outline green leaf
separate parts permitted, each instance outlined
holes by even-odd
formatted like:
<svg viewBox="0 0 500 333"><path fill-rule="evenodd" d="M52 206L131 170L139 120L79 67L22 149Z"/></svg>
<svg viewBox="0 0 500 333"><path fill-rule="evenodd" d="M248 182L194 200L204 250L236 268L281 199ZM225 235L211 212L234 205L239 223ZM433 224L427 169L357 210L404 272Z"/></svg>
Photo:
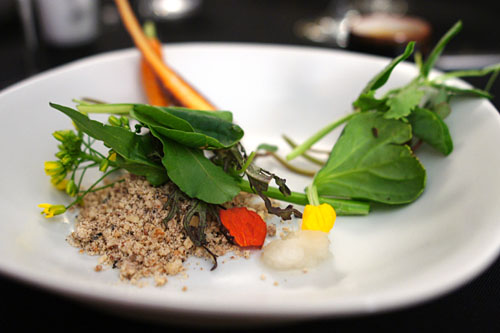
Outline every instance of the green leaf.
<svg viewBox="0 0 500 333"><path fill-rule="evenodd" d="M229 148L238 142L243 136L243 131L240 127L225 120L226 116L221 117L211 115L217 113L185 109L160 108L147 105L136 105L131 113L133 117L150 128L154 128L158 133L177 142L192 148L212 149Z"/></svg>
<svg viewBox="0 0 500 333"><path fill-rule="evenodd" d="M373 110L382 111L386 111L388 107L386 103L387 99L386 98L382 99L378 99L374 96L376 91L371 91L367 93L362 93L358 98L353 104L354 107L360 111L369 111Z"/></svg>
<svg viewBox="0 0 500 333"><path fill-rule="evenodd" d="M429 110L422 108L416 108L408 118L411 125L414 135L418 137L445 155L449 155L453 149L453 143L447 126L437 114Z"/></svg>
<svg viewBox="0 0 500 333"><path fill-rule="evenodd" d="M432 90L429 92L428 99L425 104L425 108L426 108L436 113L441 119L445 119L451 112L451 107L449 102L451 95L444 87L441 87L436 90Z"/></svg>
<svg viewBox="0 0 500 333"><path fill-rule="evenodd" d="M458 21L440 40L431 52L429 56L424 63L421 68L421 75L426 78L434 66L435 63L448 43L462 28L462 22Z"/></svg>
<svg viewBox="0 0 500 333"><path fill-rule="evenodd" d="M453 86L442 84L431 82L430 85L435 88L442 89L446 90L447 92L452 94L455 95L463 96L478 97L490 99L494 97L488 92L484 90L475 88L461 88Z"/></svg>
<svg viewBox="0 0 500 333"><path fill-rule="evenodd" d="M389 78L394 68L401 62L407 59L413 52L415 46L415 42L409 42L404 52L404 53L394 59L380 72L373 78L369 82L365 87L361 93L367 93L373 90L376 90L385 84Z"/></svg>
<svg viewBox="0 0 500 333"><path fill-rule="evenodd" d="M419 89L418 85L410 85L400 90L394 95L387 99L387 103L389 110L385 113L384 117L387 119L400 119L409 115L414 108L419 105L420 101L425 96L425 92Z"/></svg>
<svg viewBox="0 0 500 333"><path fill-rule="evenodd" d="M415 200L423 191L426 177L425 170L408 146L402 144L412 139L411 126L401 121L392 119L385 119L382 112L365 112L357 115L350 120L332 150L326 165L316 175L314 181L320 195L329 196L362 199L391 204L397 204L408 203Z"/></svg>
<svg viewBox="0 0 500 333"><path fill-rule="evenodd" d="M433 82L445 81L452 78L473 77L479 77L483 76L500 71L500 64L495 64L479 69L475 69L455 71L448 72L435 78Z"/></svg>
<svg viewBox="0 0 500 333"><path fill-rule="evenodd" d="M133 174L146 177L149 182L154 186L157 186L165 183L169 178L165 169L162 164L158 167L154 167L141 163L137 163L126 159L119 155L117 155L116 164L117 166L126 170Z"/></svg>
<svg viewBox="0 0 500 333"><path fill-rule="evenodd" d="M441 119L445 119L451 112L451 107L449 103L447 102L441 102L441 103L434 105L432 109L431 110L438 115Z"/></svg>
<svg viewBox="0 0 500 333"><path fill-rule="evenodd" d="M233 122L233 116L232 112L228 111L219 110L215 112L213 111L196 110L187 108L179 107L161 107L168 110L173 114L188 121L193 118L191 116L201 117L206 116L211 117L215 117L228 122Z"/></svg>
<svg viewBox="0 0 500 333"><path fill-rule="evenodd" d="M134 107L130 113L132 117L141 122L147 125L152 124L158 126L164 126L170 128L176 129L180 131L189 132L194 132L194 128L192 127L190 123L170 113L159 107L141 104L134 105Z"/></svg>
<svg viewBox="0 0 500 333"><path fill-rule="evenodd" d="M215 204L221 204L230 201L239 193L240 189L236 180L224 172L223 169L217 166L204 156L203 151L189 148L166 138L152 129L151 133L162 142L164 155L162 162L167 171L170 178L184 193L193 198L196 198L208 203Z"/></svg>
<svg viewBox="0 0 500 333"><path fill-rule="evenodd" d="M106 125L94 120L89 119L87 116L75 110L58 104L50 103L50 106L62 112L72 119L78 128L85 133L97 140L102 141L124 159L119 165L127 170L131 169L138 170L137 164L145 168L143 171L135 174L146 176L153 185L158 185L164 182L168 179L165 169L160 163L155 163L151 157L158 156L158 148L160 148L151 135L138 135L124 128Z"/></svg>

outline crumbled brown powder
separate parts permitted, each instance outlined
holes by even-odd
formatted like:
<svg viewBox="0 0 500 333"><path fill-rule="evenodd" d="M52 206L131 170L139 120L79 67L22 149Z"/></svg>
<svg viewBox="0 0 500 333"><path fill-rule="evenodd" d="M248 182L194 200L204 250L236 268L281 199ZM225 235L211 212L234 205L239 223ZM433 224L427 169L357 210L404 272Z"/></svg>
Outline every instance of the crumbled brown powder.
<svg viewBox="0 0 500 333"><path fill-rule="evenodd" d="M99 265L106 265L120 269L120 279L136 282L145 277L154 277L156 286L165 285L167 275L175 275L185 270L183 263L191 255L213 260L205 249L195 246L187 236L180 221L175 217L165 225L163 221L169 212L164 207L172 188L170 184L158 187L151 186L144 178L128 174L123 181L103 190L85 196L83 205L77 218L75 230L67 239L70 244L91 255L99 255ZM208 220L206 230L207 249L219 256L232 251L237 256L249 257L250 252L231 244L220 230L216 222ZM253 195L242 193L226 206L253 206L258 213L267 216L264 206L252 204L255 199ZM181 205L180 210L185 211L187 207Z"/></svg>
<svg viewBox="0 0 500 333"><path fill-rule="evenodd" d="M267 235L268 237L272 237L276 236L276 226L273 224L268 224L267 227Z"/></svg>

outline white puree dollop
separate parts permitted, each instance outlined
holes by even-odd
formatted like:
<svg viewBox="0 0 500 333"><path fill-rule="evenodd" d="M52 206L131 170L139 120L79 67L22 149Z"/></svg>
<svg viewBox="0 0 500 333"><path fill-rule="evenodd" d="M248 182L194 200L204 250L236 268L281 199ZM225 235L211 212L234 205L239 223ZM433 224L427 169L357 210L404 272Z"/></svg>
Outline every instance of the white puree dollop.
<svg viewBox="0 0 500 333"><path fill-rule="evenodd" d="M282 239L277 239L272 241L263 248L262 259L265 264L273 268L281 270L298 269L310 268L316 266L330 255L329 247L330 243L327 233L321 231L311 230L301 230L289 234Z"/></svg>

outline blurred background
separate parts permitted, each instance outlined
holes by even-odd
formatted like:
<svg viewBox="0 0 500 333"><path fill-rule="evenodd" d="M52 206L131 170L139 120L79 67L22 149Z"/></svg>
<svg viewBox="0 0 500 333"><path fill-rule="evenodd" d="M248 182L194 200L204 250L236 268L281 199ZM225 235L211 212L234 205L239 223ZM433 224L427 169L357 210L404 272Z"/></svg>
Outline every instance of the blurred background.
<svg viewBox="0 0 500 333"><path fill-rule="evenodd" d="M409 40L417 40L418 49L424 53L458 20L463 20L464 29L447 47L436 67L442 70L472 69L500 62L500 27L498 20L500 5L498 1L479 0L325 0L142 0L130 1L140 20L152 19L156 22L159 38L166 44L180 42L242 42L296 45L353 51L388 56L398 55ZM132 40L124 30L113 2L108 0L0 0L0 90L35 74L90 55L132 47ZM500 331L500 261L497 261L488 271L465 287L447 296L420 306L391 313L363 318L318 321L300 324L292 328L337 328L346 331L373 328L392 330L418 331L439 329L445 331L468 328L478 331ZM25 328L35 323L38 328L63 328L76 321L80 329L109 328L145 328L162 331L164 327L109 315L40 290L25 286L0 276L1 310L0 331L6 328ZM500 109L500 81L492 89L494 106ZM466 80L481 89L485 86L488 78L475 78ZM21 312L25 320L14 319Z"/></svg>
<svg viewBox="0 0 500 333"><path fill-rule="evenodd" d="M496 22L500 7L498 1L482 0L471 1L461 0L240 0L142 0L130 1L140 20L153 19L156 23L160 39L165 43L206 41L268 43L343 49L388 56L395 56L409 40L416 40L420 50L424 53L459 19L464 22L464 29L449 45L437 66L443 70L474 68L500 62L500 26ZM133 44L121 23L113 2L109 0L1 0L0 5L0 66L1 72L0 89L34 74L86 56L129 47ZM471 83L481 88L486 84L484 79L469 79ZM498 107L498 97L492 101ZM500 90L496 84L494 94Z"/></svg>

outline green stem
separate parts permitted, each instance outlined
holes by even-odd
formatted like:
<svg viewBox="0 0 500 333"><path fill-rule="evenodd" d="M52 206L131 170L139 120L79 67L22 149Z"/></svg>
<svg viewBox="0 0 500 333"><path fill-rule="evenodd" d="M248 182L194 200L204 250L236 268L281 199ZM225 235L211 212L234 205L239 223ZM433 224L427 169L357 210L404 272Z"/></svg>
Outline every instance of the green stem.
<svg viewBox="0 0 500 333"><path fill-rule="evenodd" d="M90 153L89 155L97 156L103 159L107 158L102 154L96 150L90 147L92 143L87 143L83 141L82 143L88 148Z"/></svg>
<svg viewBox="0 0 500 333"><path fill-rule="evenodd" d="M322 166L326 163L310 155L306 152L305 151L302 155L304 158L317 165ZM298 146L292 139L285 135L282 135L283 139L289 144L292 149L296 148Z"/></svg>
<svg viewBox="0 0 500 333"><path fill-rule="evenodd" d="M498 70L494 71L487 83L484 90L489 92L491 89L500 72L500 67Z"/></svg>
<svg viewBox="0 0 500 333"><path fill-rule="evenodd" d="M115 168L102 175L99 179L84 192L80 195L72 202L67 206L64 208L68 209L74 205L82 200L84 196L92 191L98 183L102 182L101 181L112 173L120 169L119 167Z"/></svg>
<svg viewBox="0 0 500 333"><path fill-rule="evenodd" d="M89 192L87 193L91 193L96 192L101 190L112 186L118 183L124 182L125 180L126 179L121 179L119 180L106 185L96 188L95 188Z"/></svg>
<svg viewBox="0 0 500 333"><path fill-rule="evenodd" d="M92 163L91 165L88 165L84 167L80 175L80 176L77 186L78 191L80 191L81 184L83 180L84 176L86 172L89 168L93 167Z"/></svg>
<svg viewBox="0 0 500 333"><path fill-rule="evenodd" d="M240 174L244 173L251 164L253 161L256 155L256 153L254 150L249 156L244 164L240 170L238 170L239 175Z"/></svg>
<svg viewBox="0 0 500 333"><path fill-rule="evenodd" d="M85 104L77 104L77 109L81 112L85 114L93 113L96 114L113 114L128 115L131 110L133 110L134 106L133 104L91 104L93 105Z"/></svg>
<svg viewBox="0 0 500 333"><path fill-rule="evenodd" d="M267 153L276 159L276 160L286 168L291 171L308 177L313 177L316 173L316 171L304 169L295 166L288 162L280 156L273 152L271 152Z"/></svg>
<svg viewBox="0 0 500 333"><path fill-rule="evenodd" d="M319 198L316 186L312 183L306 188L306 192L309 203L310 204L316 206L320 205Z"/></svg>
<svg viewBox="0 0 500 333"><path fill-rule="evenodd" d="M351 119L357 113L352 113L339 119L326 126L320 130L308 139L303 143L295 148L292 152L287 155L286 158L289 161L303 154L314 144L328 134L333 130L344 123Z"/></svg>
<svg viewBox="0 0 500 333"><path fill-rule="evenodd" d="M342 199L337 199L322 197L318 197L319 203L329 203L336 211L337 215L368 215L371 206L365 202ZM306 194L297 192L292 192L290 196L285 196L280 192L278 188L273 187L269 187L268 191L262 193L271 198L287 202L305 206L309 203L309 201ZM241 180L238 185L243 192L254 193L250 186L249 182L245 180Z"/></svg>
<svg viewBox="0 0 500 333"><path fill-rule="evenodd" d="M144 34L149 38L157 38L156 28L154 22L149 20L144 23L143 28Z"/></svg>
<svg viewBox="0 0 500 333"><path fill-rule="evenodd" d="M103 159L105 159L105 157L101 158L97 156L91 154L85 153L83 153L80 155L82 159L87 161L90 160L95 162L99 164L100 164Z"/></svg>

